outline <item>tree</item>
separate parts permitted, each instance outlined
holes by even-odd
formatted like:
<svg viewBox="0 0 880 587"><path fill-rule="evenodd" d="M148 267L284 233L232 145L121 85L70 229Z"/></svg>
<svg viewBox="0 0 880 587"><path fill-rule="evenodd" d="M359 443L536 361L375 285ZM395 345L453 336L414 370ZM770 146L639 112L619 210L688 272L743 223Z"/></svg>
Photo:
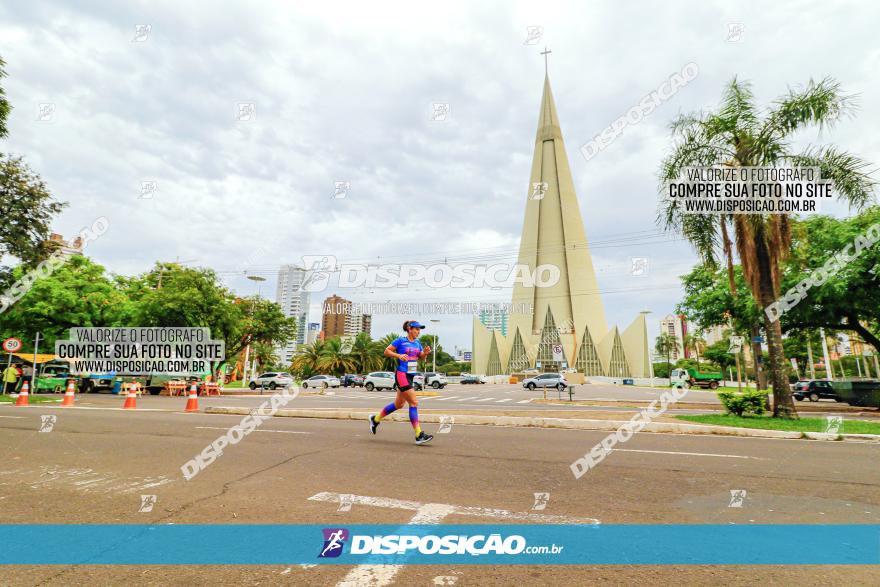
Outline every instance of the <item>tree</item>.
<svg viewBox="0 0 880 587"><path fill-rule="evenodd" d="M374 342L366 332L361 332L356 337L350 354L356 366L354 370L360 373L367 373L379 369L382 364L382 353L384 347L378 349L378 343Z"/></svg>
<svg viewBox="0 0 880 587"><path fill-rule="evenodd" d="M851 111L851 98L843 94L835 81L827 79L817 83L811 80L805 88L782 97L763 116L756 105L750 85L734 78L725 89L718 111L681 116L671 124L674 143L671 154L663 161L660 177L662 182L676 180L686 166L787 166L819 167L823 178L833 180L837 193L852 206L860 208L870 201L874 183L866 172L867 163L855 156L832 147L810 147L799 153L792 152L790 141L793 133L813 125L831 125ZM743 272L756 304L761 308L769 306L779 295L780 263L787 257L791 241L791 224L788 214L739 214L719 216L683 214L681 203L663 199L658 220L666 229L678 232L691 242L706 263L714 267L719 248L730 249L728 226L732 228ZM774 400L773 417L797 418L786 376L781 324L765 316L764 323L769 351Z"/></svg>
<svg viewBox="0 0 880 587"><path fill-rule="evenodd" d="M667 371L671 372L671 354L680 350L680 345L677 338L667 333L662 333L656 338L655 351L661 356L665 356L666 358Z"/></svg>
<svg viewBox="0 0 880 587"><path fill-rule="evenodd" d="M40 349L54 349L54 341L67 339L71 327L86 327L130 326L125 319L130 311L131 302L123 289L106 275L104 267L81 255L74 255L49 275L35 280L27 293L0 315L0 332L2 337L16 336L29 340L37 330L41 335ZM21 265L13 269L13 277L17 282L26 272L27 268Z"/></svg>
<svg viewBox="0 0 880 587"><path fill-rule="evenodd" d="M318 364L321 358L325 342L319 339L311 343L300 346L293 358L290 368L291 372L303 378L307 378L317 373L319 370Z"/></svg>
<svg viewBox="0 0 880 587"><path fill-rule="evenodd" d="M704 350L704 358L719 366L724 374L727 375L727 369L735 364L735 358L728 352L729 346L729 338L725 337L724 339L706 347Z"/></svg>
<svg viewBox="0 0 880 587"><path fill-rule="evenodd" d="M821 326L830 331L841 330L854 331L876 349L880 349L880 245L864 249L856 258L843 264L842 268L820 285L813 285L800 302L782 315L781 319L783 331L818 330ZM838 252L848 249L850 254L854 253L853 243L864 235L869 227L880 223L880 207L873 207L852 218L838 219L827 216L814 216L794 224L792 255L783 270L781 291L785 292L796 286Z"/></svg>
<svg viewBox="0 0 880 587"><path fill-rule="evenodd" d="M0 84L0 138L4 138L8 136L8 130L6 124L7 119L12 108L6 97L3 87ZM5 69L5 61L0 57L0 83L7 76Z"/></svg>
<svg viewBox="0 0 880 587"><path fill-rule="evenodd" d="M356 361L350 354L343 354L341 351L341 340L338 336L326 340L316 363L317 368L320 372L335 375L341 375L345 373L354 370L356 366Z"/></svg>
<svg viewBox="0 0 880 587"><path fill-rule="evenodd" d="M286 317L277 303L259 297L239 298L220 283L215 273L210 269L184 267L175 263L157 263L153 270L139 277L124 280L130 297L134 302L128 324L146 327L208 327L213 339L223 339L227 358L237 357L248 344L261 343L275 347L284 345L295 336L296 328L295 319ZM210 371L215 372L217 364L213 363Z"/></svg>
<svg viewBox="0 0 880 587"><path fill-rule="evenodd" d="M700 368L700 356L701 348L705 347L705 342L700 332L695 332L689 333L684 337L684 345L685 349L690 349L694 351L696 358L696 367L699 372Z"/></svg>
<svg viewBox="0 0 880 587"><path fill-rule="evenodd" d="M20 157L0 155L0 258L6 255L16 257L31 267L45 258L53 251L52 245L47 242L50 232L50 222L67 205L54 200L43 180L26 165Z"/></svg>

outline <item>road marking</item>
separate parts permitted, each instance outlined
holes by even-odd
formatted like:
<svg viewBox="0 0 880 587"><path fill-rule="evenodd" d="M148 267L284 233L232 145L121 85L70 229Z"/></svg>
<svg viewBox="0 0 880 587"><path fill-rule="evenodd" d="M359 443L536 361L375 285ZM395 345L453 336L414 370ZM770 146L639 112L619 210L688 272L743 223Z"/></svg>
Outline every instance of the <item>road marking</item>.
<svg viewBox="0 0 880 587"><path fill-rule="evenodd" d="M22 419L25 417L21 416L10 416L2 415L0 418L18 419Z"/></svg>
<svg viewBox="0 0 880 587"><path fill-rule="evenodd" d="M311 434L311 432L297 431L276 430L270 429L255 429L251 432L272 432L277 433L300 434ZM203 426L197 426L196 429L207 429L224 430L228 430L228 428L221 427Z"/></svg>
<svg viewBox="0 0 880 587"><path fill-rule="evenodd" d="M512 398L505 398L507 399L502 399L495 402L496 403L503 403L512 401Z"/></svg>
<svg viewBox="0 0 880 587"><path fill-rule="evenodd" d="M458 399L460 396L446 396L448 397L437 398L433 398L437 401L445 401L454 399Z"/></svg>
<svg viewBox="0 0 880 587"><path fill-rule="evenodd" d="M478 402L485 402L490 401L496 399L492 397L487 397L489 398L484 398L476 400Z"/></svg>
<svg viewBox="0 0 880 587"><path fill-rule="evenodd" d="M591 524L599 524L598 520L591 518L581 519L550 515L537 514L526 512L511 512L506 510L436 503L423 503L390 498L350 495L351 503L396 509L415 510L415 514L407 524L437 525L450 514L493 517L507 519L541 521L546 523ZM383 587L391 584L403 565L364 564L354 567L336 587ZM339 503L341 494L328 492L321 492L307 499L315 501Z"/></svg>
<svg viewBox="0 0 880 587"><path fill-rule="evenodd" d="M665 454L674 455L697 456L717 457L728 458L752 459L757 460L770 460L764 458L749 456L706 453L681 452L649 450L627 449L622 449L614 448L611 452L635 452L642 453Z"/></svg>
<svg viewBox="0 0 880 587"><path fill-rule="evenodd" d="M475 396L471 397L467 397L459 399L458 401L464 401L473 400L478 398L481 396Z"/></svg>
<svg viewBox="0 0 880 587"><path fill-rule="evenodd" d="M520 404L530 403L531 401L531 399L527 399L527 400L518 401L515 403Z"/></svg>

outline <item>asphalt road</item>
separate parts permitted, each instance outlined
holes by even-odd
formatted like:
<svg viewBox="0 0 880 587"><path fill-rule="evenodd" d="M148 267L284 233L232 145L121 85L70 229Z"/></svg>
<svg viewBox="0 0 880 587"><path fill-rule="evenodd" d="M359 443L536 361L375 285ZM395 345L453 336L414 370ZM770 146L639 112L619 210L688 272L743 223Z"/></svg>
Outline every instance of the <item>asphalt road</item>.
<svg viewBox="0 0 880 587"><path fill-rule="evenodd" d="M535 492L550 492L550 501L541 515L613 523L880 523L880 471L877 445L744 438L639 434L578 481L568 467L603 437L603 432L456 426L427 446L414 446L408 424L387 422L373 438L363 422L273 418L190 481L183 480L179 467L241 418L232 416L139 410L4 406L0 408L0 437L7 453L0 471L0 513L4 523L311 523L334 525L361 523L407 524L414 512L387 506L389 499L532 513ZM876 567L700 567L624 566L459 567L413 566L393 571L340 566L144 567L120 566L5 567L4 585L130 584L136 585L345 584L446 585L654 584L658 583L751 585L758 581L780 584L878 584L880 573ZM511 519L452 514L441 523L507 523ZM359 496L349 511L339 511L338 494ZM152 513L138 512L144 494L157 496ZM731 490L747 491L742 507L729 507ZM57 415L52 432L39 433L43 415ZM20 547L64 548L55 544Z"/></svg>

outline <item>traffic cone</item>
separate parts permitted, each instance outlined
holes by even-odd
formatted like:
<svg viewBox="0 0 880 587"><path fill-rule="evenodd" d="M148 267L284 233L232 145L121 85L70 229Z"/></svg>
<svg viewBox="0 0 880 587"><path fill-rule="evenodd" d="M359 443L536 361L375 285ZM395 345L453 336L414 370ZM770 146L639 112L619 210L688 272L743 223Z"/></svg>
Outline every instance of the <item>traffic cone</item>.
<svg viewBox="0 0 880 587"><path fill-rule="evenodd" d="M185 409L186 412L198 412L199 410L198 406L197 391L197 387L195 383L191 387Z"/></svg>
<svg viewBox="0 0 880 587"><path fill-rule="evenodd" d="M68 382L68 386L61 404L62 407L74 405L75 395L74 384L72 380Z"/></svg>
<svg viewBox="0 0 880 587"><path fill-rule="evenodd" d="M127 396L122 409L136 409L136 401L137 395L135 387L135 384L129 384Z"/></svg>
<svg viewBox="0 0 880 587"><path fill-rule="evenodd" d="M28 398L29 394L29 389L28 382L24 381L15 404L15 406L29 406Z"/></svg>

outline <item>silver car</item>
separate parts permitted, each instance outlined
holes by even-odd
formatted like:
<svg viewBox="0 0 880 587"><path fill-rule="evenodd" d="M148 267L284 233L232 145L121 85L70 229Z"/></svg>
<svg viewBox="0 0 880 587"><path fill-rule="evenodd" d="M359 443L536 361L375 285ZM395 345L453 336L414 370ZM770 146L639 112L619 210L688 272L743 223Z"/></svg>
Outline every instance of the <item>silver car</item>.
<svg viewBox="0 0 880 587"><path fill-rule="evenodd" d="M522 384L525 389L533 390L539 387L544 388L556 388L561 390L565 388L569 385L565 379L563 374L557 373L547 373L523 380Z"/></svg>
<svg viewBox="0 0 880 587"><path fill-rule="evenodd" d="M326 388L331 387L336 388L340 387L341 383L337 377L328 375L315 375L302 382L302 388L305 389L310 387L315 388Z"/></svg>
<svg viewBox="0 0 880 587"><path fill-rule="evenodd" d="M293 378L288 373L282 372L268 372L260 375L251 380L249 387L252 391L258 387L267 387L272 390L273 390L279 387L289 387L293 382Z"/></svg>

